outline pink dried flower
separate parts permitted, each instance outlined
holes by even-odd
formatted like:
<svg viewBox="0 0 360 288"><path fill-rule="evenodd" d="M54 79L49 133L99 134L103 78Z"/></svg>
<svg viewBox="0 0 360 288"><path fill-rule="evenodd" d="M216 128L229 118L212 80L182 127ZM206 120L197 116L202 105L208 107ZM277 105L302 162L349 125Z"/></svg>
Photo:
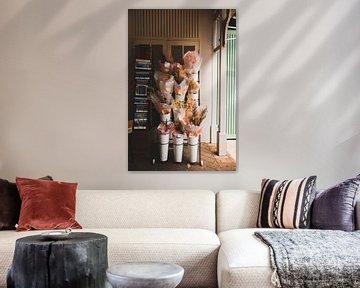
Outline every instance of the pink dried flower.
<svg viewBox="0 0 360 288"><path fill-rule="evenodd" d="M172 133L172 132L174 128L174 124L173 122L169 122L166 124L162 122L161 122L157 128L158 131L162 134L168 134Z"/></svg>

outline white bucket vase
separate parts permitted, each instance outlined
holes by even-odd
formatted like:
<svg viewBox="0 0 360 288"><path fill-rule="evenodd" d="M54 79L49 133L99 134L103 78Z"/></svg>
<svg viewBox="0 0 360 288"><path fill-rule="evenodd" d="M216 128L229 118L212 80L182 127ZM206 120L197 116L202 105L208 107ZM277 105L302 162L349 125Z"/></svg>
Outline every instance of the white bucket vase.
<svg viewBox="0 0 360 288"><path fill-rule="evenodd" d="M184 95L180 94L178 95L177 93L175 96L175 100L181 101L185 101L185 93Z"/></svg>
<svg viewBox="0 0 360 288"><path fill-rule="evenodd" d="M176 134L178 135L174 135L174 140L173 144L174 146L174 162L180 163L182 162L183 148L184 135L182 134Z"/></svg>
<svg viewBox="0 0 360 288"><path fill-rule="evenodd" d="M199 140L199 136L190 136L188 142L190 149L190 163L194 163L197 162L198 156L198 150Z"/></svg>
<svg viewBox="0 0 360 288"><path fill-rule="evenodd" d="M160 132L159 137L159 151L160 161L167 161L168 159L169 141L169 134L161 134Z"/></svg>
<svg viewBox="0 0 360 288"><path fill-rule="evenodd" d="M165 114L160 114L160 121L164 123L166 123L170 122L171 118L171 114L169 113Z"/></svg>

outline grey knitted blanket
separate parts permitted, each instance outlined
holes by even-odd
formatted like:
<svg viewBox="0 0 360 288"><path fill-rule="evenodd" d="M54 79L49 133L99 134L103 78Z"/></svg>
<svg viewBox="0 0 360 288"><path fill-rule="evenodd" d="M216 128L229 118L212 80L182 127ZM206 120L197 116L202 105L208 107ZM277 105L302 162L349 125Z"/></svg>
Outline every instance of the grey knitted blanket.
<svg viewBox="0 0 360 288"><path fill-rule="evenodd" d="M302 230L269 231L255 232L255 235L270 247L271 264L274 271L272 278L272 282L275 286L284 288L309 287L314 287L318 288L327 287L360 287L360 231L348 232L324 230Z"/></svg>

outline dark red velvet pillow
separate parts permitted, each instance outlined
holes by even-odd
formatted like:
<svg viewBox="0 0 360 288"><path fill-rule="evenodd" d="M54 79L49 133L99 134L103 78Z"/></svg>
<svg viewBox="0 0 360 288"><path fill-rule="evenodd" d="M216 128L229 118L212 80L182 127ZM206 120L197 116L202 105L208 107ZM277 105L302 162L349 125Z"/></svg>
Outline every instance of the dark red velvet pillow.
<svg viewBox="0 0 360 288"><path fill-rule="evenodd" d="M69 183L53 181L22 178L17 177L16 182L22 203L20 213L17 231L31 230L52 229L81 228L80 224L75 219L75 207L76 205L75 198L77 183Z"/></svg>
<svg viewBox="0 0 360 288"><path fill-rule="evenodd" d="M8 181L4 179L0 179L0 230L15 230L16 228L15 226L18 222L21 204L21 200L19 194L16 184ZM46 176L39 179L52 180L52 176Z"/></svg>

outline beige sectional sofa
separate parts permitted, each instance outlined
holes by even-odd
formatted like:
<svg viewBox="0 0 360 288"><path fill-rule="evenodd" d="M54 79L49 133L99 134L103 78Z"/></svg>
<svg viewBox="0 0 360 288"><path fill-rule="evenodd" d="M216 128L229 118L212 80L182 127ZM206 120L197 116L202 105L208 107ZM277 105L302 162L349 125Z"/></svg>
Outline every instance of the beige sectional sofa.
<svg viewBox="0 0 360 288"><path fill-rule="evenodd" d="M268 247L253 236L256 225L257 212L259 203L259 191L228 190L217 193L207 190L118 190L114 191L104 190L78 190L76 218L83 227L83 231L97 232L108 236L108 255L109 265L117 263L133 261L162 261L175 263L184 267L185 271L184 277L180 287L218 287L222 288L251 287L273 287L270 281L271 271ZM0 231L0 288L6 287L6 273L12 261L16 238L42 233L43 231L18 232L14 231ZM360 224L360 205L358 205L358 220Z"/></svg>

